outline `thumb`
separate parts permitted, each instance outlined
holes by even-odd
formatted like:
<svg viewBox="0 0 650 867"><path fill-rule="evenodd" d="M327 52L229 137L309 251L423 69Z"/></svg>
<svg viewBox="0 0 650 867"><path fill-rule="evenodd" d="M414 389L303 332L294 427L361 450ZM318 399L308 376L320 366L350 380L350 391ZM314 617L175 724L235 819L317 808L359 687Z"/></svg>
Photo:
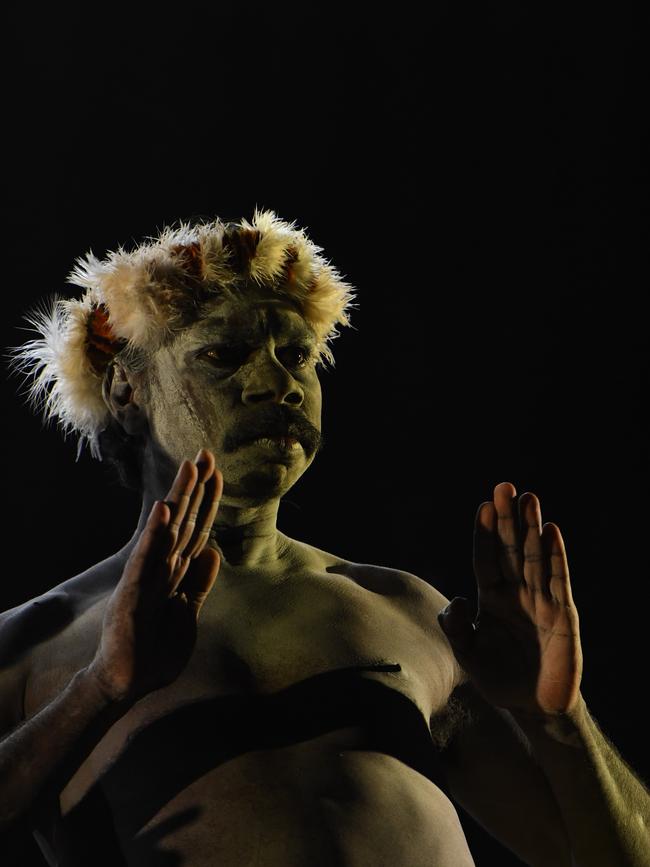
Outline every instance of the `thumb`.
<svg viewBox="0 0 650 867"><path fill-rule="evenodd" d="M187 573L176 592L183 592L197 619L202 606L210 592L216 580L221 561L219 553L212 548L206 547L191 563Z"/></svg>
<svg viewBox="0 0 650 867"><path fill-rule="evenodd" d="M463 597L456 597L438 613L438 622L449 641L454 651L465 653L472 649L474 638L474 626L470 613L468 600Z"/></svg>

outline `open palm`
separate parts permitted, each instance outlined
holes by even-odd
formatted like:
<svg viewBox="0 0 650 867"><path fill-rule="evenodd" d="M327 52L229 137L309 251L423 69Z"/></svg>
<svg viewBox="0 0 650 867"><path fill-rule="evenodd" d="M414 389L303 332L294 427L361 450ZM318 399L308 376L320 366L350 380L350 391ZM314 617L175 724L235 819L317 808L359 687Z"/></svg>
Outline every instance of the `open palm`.
<svg viewBox="0 0 650 867"><path fill-rule="evenodd" d="M578 613L572 597L566 553L559 528L551 522L542 526L539 500L533 493L520 496L517 510L515 487L507 481L494 487L494 501L481 504L476 517L474 540L474 567L478 592L478 611L475 623L471 622L466 599L457 598L440 614L440 622L459 662L477 689L491 704L536 716L553 715L570 712L578 702L582 668Z"/></svg>

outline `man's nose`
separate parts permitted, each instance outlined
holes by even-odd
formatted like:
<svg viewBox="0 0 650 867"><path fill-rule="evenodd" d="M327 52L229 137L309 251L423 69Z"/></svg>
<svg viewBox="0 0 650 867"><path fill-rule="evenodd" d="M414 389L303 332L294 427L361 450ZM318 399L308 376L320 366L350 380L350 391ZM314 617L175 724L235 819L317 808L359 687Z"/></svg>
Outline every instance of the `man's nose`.
<svg viewBox="0 0 650 867"><path fill-rule="evenodd" d="M291 374L275 356L272 350L263 349L256 352L249 360L246 378L242 392L242 401L246 404L252 405L267 401L300 406L304 399L304 390Z"/></svg>

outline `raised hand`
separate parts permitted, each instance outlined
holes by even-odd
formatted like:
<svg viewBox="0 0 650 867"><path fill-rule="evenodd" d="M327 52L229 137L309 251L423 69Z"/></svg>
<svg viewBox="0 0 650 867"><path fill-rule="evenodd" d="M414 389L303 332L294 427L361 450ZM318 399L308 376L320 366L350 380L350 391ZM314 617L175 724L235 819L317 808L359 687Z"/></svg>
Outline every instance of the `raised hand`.
<svg viewBox="0 0 650 867"><path fill-rule="evenodd" d="M211 452L201 449L195 462L183 461L165 501L155 503L144 528L128 559L120 580L107 604L99 646L88 672L112 701L136 700L151 691L172 683L189 662L196 640L198 614L216 579L220 564L219 552L207 546L210 530L215 519L223 487L223 477L217 469Z"/></svg>
<svg viewBox="0 0 650 867"><path fill-rule="evenodd" d="M542 525L539 499L532 493L524 493L516 506L516 489L508 482L495 486L493 502L481 503L476 516L474 540L474 567L478 590L478 610L476 621L472 623L466 598L456 597L439 615L439 621L459 662L483 697L493 705L539 717L570 713L579 702L582 662L578 613L572 597L566 553L559 528L553 522Z"/></svg>

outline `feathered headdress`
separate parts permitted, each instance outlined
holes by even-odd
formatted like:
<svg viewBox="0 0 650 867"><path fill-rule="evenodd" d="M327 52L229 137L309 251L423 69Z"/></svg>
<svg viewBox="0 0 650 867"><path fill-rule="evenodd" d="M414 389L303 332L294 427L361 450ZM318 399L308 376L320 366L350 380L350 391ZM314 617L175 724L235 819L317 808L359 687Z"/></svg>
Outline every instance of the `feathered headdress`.
<svg viewBox="0 0 650 867"><path fill-rule="evenodd" d="M337 325L350 325L348 313L355 293L302 230L278 218L274 212L256 210L251 224L245 219L229 225L219 219L195 225L180 223L179 228L165 227L158 235L128 252L122 247L99 260L91 252L77 260L68 282L86 290L80 300L57 297L25 317L40 336L12 350L15 367L27 376L29 400L48 421L55 420L65 435L75 431L80 437L80 447L87 439L94 457L100 457L97 438L110 419L102 394L103 375L116 354L127 348L154 352L179 330L198 318L209 299L225 294L240 294L250 283L266 286L292 298L316 334L319 360L335 363L328 343L338 335Z"/></svg>

